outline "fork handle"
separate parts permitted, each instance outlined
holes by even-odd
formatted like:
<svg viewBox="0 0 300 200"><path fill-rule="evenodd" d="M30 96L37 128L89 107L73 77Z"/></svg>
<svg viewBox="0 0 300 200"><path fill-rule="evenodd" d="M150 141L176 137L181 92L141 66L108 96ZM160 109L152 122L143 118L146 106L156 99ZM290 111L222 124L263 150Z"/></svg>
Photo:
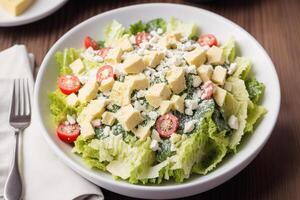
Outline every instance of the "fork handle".
<svg viewBox="0 0 300 200"><path fill-rule="evenodd" d="M16 130L15 133L15 144L12 162L11 168L4 188L4 196L5 200L20 200L22 195L22 182L19 170L19 161L18 163L19 158L18 153L19 155L19 135L21 131L22 130Z"/></svg>

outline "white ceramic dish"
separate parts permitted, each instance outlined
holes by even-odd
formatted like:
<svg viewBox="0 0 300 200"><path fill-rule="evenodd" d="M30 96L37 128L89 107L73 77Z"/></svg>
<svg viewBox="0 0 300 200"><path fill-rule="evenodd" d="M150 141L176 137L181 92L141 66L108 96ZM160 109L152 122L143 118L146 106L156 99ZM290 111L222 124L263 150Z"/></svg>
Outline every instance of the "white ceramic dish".
<svg viewBox="0 0 300 200"><path fill-rule="evenodd" d="M22 25L30 23L36 21L45 17L51 14L57 10L67 2L67 0L35 0L35 1L31 7L19 16L15 17L7 13L4 9L0 7L0 27L6 27Z"/></svg>
<svg viewBox="0 0 300 200"><path fill-rule="evenodd" d="M278 115L280 104L280 90L278 78L273 64L266 52L253 37L240 27L232 22L218 15L208 11L194 7L172 4L141 4L122 8L110 11L96 16L78 25L68 32L60 39L56 43L48 52L42 64L37 78L35 90L35 106L42 132L48 143L58 156L70 167L89 180L102 187L117 193L129 196L142 198L157 199L175 198L187 196L203 192L217 186L226 181L238 173L250 163L260 151L270 136ZM234 36L240 48L241 55L251 58L253 63L253 70L259 80L265 83L266 87L265 96L263 100L263 105L268 109L268 113L256 129L254 134L245 141L236 155L230 157L213 171L207 175L203 176L194 176L183 184L167 183L157 186L133 185L123 181L116 181L107 173L92 170L85 166L79 157L71 153L71 147L65 144L58 139L55 134L55 126L52 122L48 106L47 93L55 89L56 80L58 72L55 66L54 53L67 47L82 47L82 43L84 36L89 35L99 40L102 36L101 31L104 25L114 19L119 20L123 25L128 25L139 20L149 20L158 17L169 19L172 15L184 21L192 21L198 24L202 33L213 33L222 41L226 40L229 36Z"/></svg>

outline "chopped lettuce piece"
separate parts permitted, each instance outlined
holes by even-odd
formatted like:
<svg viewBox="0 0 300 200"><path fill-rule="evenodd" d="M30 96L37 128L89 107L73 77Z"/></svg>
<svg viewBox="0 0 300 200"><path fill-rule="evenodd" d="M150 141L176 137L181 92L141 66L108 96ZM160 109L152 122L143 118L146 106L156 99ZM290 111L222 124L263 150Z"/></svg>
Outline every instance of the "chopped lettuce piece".
<svg viewBox="0 0 300 200"><path fill-rule="evenodd" d="M236 54L236 50L235 41L233 37L230 38L230 39L226 41L222 47L224 49L224 53L226 60L227 63L232 63L234 61Z"/></svg>
<svg viewBox="0 0 300 200"><path fill-rule="evenodd" d="M260 100L263 95L265 87L265 85L264 84L257 81L255 77L253 77L245 81L246 87L249 94L249 97L253 103L258 104Z"/></svg>
<svg viewBox="0 0 300 200"><path fill-rule="evenodd" d="M86 59L83 59L83 62L86 70L84 70L84 72L88 71L94 68L99 66L99 63L98 62L94 62Z"/></svg>
<svg viewBox="0 0 300 200"><path fill-rule="evenodd" d="M115 20L114 20L104 28L104 32L105 46L107 47L112 46L112 44L116 42L116 41L122 37L125 32L125 27L121 24Z"/></svg>
<svg viewBox="0 0 300 200"><path fill-rule="evenodd" d="M256 105L255 104L253 108L248 110L248 114L246 126L244 131L246 132L244 133L252 133L254 128L254 126L259 120L260 119L267 113L267 110L262 106Z"/></svg>
<svg viewBox="0 0 300 200"><path fill-rule="evenodd" d="M72 71L70 67L69 66L71 63L79 57L79 51L73 48L67 48L62 51L60 51L56 52L55 57L57 63L59 68L59 71L60 75L71 74L72 74Z"/></svg>
<svg viewBox="0 0 300 200"><path fill-rule="evenodd" d="M224 116L223 115L224 112L220 111L220 109L215 109L212 116L214 122L216 123L218 131L222 131L229 132L231 130L226 121Z"/></svg>
<svg viewBox="0 0 300 200"><path fill-rule="evenodd" d="M167 25L167 32L180 32L184 35L190 38L197 37L199 31L197 25L193 23L184 23L181 21L173 17L172 16L168 24Z"/></svg>
<svg viewBox="0 0 300 200"><path fill-rule="evenodd" d="M157 31L157 29L161 28L163 32L163 34L166 30L166 25L167 27L165 20L161 18L156 18L158 19L154 19L146 23L146 31L149 32L153 31Z"/></svg>
<svg viewBox="0 0 300 200"><path fill-rule="evenodd" d="M139 21L133 24L131 24L128 30L128 33L132 35L136 35L139 31L140 32L146 31L146 26L140 19Z"/></svg>
<svg viewBox="0 0 300 200"><path fill-rule="evenodd" d="M249 59L244 57L237 57L235 60L235 61L237 64L237 68L233 75L231 76L235 77L240 78L244 80L246 79L249 74L251 70L251 63Z"/></svg>
<svg viewBox="0 0 300 200"><path fill-rule="evenodd" d="M175 154L175 151L172 151L171 148L171 143L169 139L165 139L167 140L161 140L163 141L159 142L159 147L160 147L158 151L157 150L156 159L158 162L163 162L165 160L169 157L170 157Z"/></svg>
<svg viewBox="0 0 300 200"><path fill-rule="evenodd" d="M77 109L69 106L66 103L66 95L57 90L48 95L48 96L50 103L50 110L54 120L57 123L59 123L65 120L66 120L67 114L71 115L76 114L77 114Z"/></svg>

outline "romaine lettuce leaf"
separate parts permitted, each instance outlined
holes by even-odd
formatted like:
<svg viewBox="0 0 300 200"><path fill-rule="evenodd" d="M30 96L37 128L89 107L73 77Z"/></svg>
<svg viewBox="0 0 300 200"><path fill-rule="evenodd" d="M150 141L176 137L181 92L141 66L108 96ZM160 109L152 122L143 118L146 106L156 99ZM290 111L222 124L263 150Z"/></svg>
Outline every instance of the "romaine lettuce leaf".
<svg viewBox="0 0 300 200"><path fill-rule="evenodd" d="M55 57L57 63L59 68L60 75L71 74L72 74L72 71L70 67L69 66L72 62L78 58L79 58L79 51L73 48L69 48L68 50L67 48L63 50L65 51L60 51L56 52Z"/></svg>
<svg viewBox="0 0 300 200"><path fill-rule="evenodd" d="M157 31L158 28L161 28L163 30L163 34L166 30L166 25L167 27L165 20L161 18L156 18L158 19L154 19L146 23L146 31L149 32L153 31Z"/></svg>
<svg viewBox="0 0 300 200"><path fill-rule="evenodd" d="M156 160L159 162L163 162L165 160L169 157L170 157L176 153L173 151L171 151L171 143L169 139L165 139L167 140L161 140L163 141L159 142L160 144L160 148L157 152L156 156Z"/></svg>
<svg viewBox="0 0 300 200"><path fill-rule="evenodd" d="M131 24L128 30L128 33L132 35L136 35L139 31L140 32L146 31L146 26L140 19L139 21L133 24Z"/></svg>
<svg viewBox="0 0 300 200"><path fill-rule="evenodd" d="M197 37L198 35L198 26L196 24L192 23L184 23L181 21L173 17L172 16L170 20L167 24L167 32L180 32L184 34L186 36L190 38Z"/></svg>
<svg viewBox="0 0 300 200"><path fill-rule="evenodd" d="M252 133L254 128L254 126L259 120L260 119L267 113L267 111L263 106L255 105L254 106L252 109L248 109L248 114L246 126L244 131L246 132L244 133Z"/></svg>
<svg viewBox="0 0 300 200"><path fill-rule="evenodd" d="M224 53L226 60L227 63L232 63L234 61L236 54L236 50L235 41L233 37L230 38L230 39L226 41L222 47L224 49Z"/></svg>
<svg viewBox="0 0 300 200"><path fill-rule="evenodd" d="M253 77L245 81L246 87L249 94L249 96L252 102L256 104L260 102L259 101L263 95L265 87L265 85L264 84L257 81L255 77Z"/></svg>
<svg viewBox="0 0 300 200"><path fill-rule="evenodd" d="M125 32L125 27L121 24L115 20L114 20L104 28L104 32L105 46L107 47L112 46L112 44L116 42L116 41L122 37Z"/></svg>
<svg viewBox="0 0 300 200"><path fill-rule="evenodd" d="M48 96L50 103L49 105L51 114L52 114L53 118L56 123L59 123L65 120L66 120L67 114L72 115L77 114L77 109L69 106L66 103L66 95L57 90L48 95Z"/></svg>
<svg viewBox="0 0 300 200"><path fill-rule="evenodd" d="M251 63L249 59L244 57L237 57L235 60L235 61L237 64L237 68L233 75L231 76L239 78L243 80L245 80L249 74L251 70Z"/></svg>

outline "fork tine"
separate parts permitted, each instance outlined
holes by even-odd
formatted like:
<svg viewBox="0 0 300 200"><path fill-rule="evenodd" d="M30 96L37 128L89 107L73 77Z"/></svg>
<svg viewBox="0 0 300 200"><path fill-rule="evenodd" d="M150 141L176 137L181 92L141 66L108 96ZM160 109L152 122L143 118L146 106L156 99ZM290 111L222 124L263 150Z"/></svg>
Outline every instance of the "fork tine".
<svg viewBox="0 0 300 200"><path fill-rule="evenodd" d="M17 83L18 87L18 88L17 92L18 98L16 99L18 103L17 115L21 115L22 111L22 102L21 87L21 83L20 79L17 79L18 85Z"/></svg>
<svg viewBox="0 0 300 200"><path fill-rule="evenodd" d="M26 88L27 86L25 81L27 80L23 79L22 78L23 86L23 96L22 94L23 98L23 110L22 108L23 112L23 115L26 115L27 113L27 100L28 102L27 98L27 94L26 96L27 90Z"/></svg>
<svg viewBox="0 0 300 200"><path fill-rule="evenodd" d="M12 118L16 113L16 79L14 79L13 84L13 93L11 105L10 118Z"/></svg>
<svg viewBox="0 0 300 200"><path fill-rule="evenodd" d="M31 107L30 92L29 81L27 77L26 82L26 92L24 87L24 89L25 93L24 91L24 96L26 99L26 107L27 105L26 110L27 110L25 114L26 114L30 115L31 113Z"/></svg>

